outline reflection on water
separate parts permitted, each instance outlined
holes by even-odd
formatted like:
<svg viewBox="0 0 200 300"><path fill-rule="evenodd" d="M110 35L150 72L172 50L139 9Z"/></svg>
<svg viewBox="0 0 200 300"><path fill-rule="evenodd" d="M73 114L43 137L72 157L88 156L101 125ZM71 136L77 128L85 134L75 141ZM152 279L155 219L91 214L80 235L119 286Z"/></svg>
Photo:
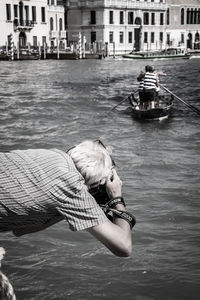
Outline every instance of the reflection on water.
<svg viewBox="0 0 200 300"><path fill-rule="evenodd" d="M137 217L137 224L133 231L133 255L126 259L116 258L86 232L71 233L64 221L43 232L15 239L10 233L1 234L1 244L7 251L3 266L3 270L8 276L14 285L19 300L71 299L75 300L112 299L118 297L123 300L198 299L200 290L199 286L200 270L199 248L200 244L199 191L199 116L179 102L175 101L172 116L163 122L137 122L132 119L126 102L111 113L111 108L124 98L137 87L136 78L141 69L145 67L146 61L114 60L105 60L8 62L0 62L0 128L1 152L17 148L25 149L41 147L66 149L86 138L101 138L113 147L113 154L117 163L119 174L123 181L123 191L128 209ZM199 60L195 60L160 61L153 62L157 70L166 72L168 76L161 79L163 84L183 99L199 108Z"/></svg>

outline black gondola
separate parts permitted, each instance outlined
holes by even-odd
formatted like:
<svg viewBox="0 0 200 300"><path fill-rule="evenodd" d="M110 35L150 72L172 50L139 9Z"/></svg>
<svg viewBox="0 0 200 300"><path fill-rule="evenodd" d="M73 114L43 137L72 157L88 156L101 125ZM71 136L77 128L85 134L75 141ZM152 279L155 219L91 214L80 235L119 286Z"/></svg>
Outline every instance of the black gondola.
<svg viewBox="0 0 200 300"><path fill-rule="evenodd" d="M152 105L147 105L149 106L145 107L141 104L140 103L139 95L138 93L134 93L129 96L129 100L130 104L131 104L133 117L140 120L160 120L168 118L171 108L173 104L173 96L162 95L158 95L155 100L152 108Z"/></svg>

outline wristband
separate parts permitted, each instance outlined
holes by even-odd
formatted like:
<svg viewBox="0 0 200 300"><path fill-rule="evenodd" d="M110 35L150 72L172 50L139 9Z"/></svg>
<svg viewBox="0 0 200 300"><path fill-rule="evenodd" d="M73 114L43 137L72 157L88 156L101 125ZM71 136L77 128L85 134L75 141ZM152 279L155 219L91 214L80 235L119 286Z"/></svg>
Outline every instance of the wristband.
<svg viewBox="0 0 200 300"><path fill-rule="evenodd" d="M131 228L132 229L136 223L136 218L130 213L126 211L123 211L115 209L108 209L114 213L112 214L114 214L120 218L121 218L128 222Z"/></svg>
<svg viewBox="0 0 200 300"><path fill-rule="evenodd" d="M113 208L118 204L124 204L122 205L126 206L124 201L123 197L116 197L112 199L106 203L106 204L108 207Z"/></svg>

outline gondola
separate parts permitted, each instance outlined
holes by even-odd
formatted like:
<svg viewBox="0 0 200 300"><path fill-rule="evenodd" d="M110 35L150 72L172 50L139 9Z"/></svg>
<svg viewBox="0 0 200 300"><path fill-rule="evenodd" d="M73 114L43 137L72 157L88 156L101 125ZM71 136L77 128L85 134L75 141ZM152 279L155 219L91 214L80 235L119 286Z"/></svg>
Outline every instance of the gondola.
<svg viewBox="0 0 200 300"><path fill-rule="evenodd" d="M140 103L139 94L137 93L132 93L129 97L129 101L131 105L133 117L136 119L141 120L162 120L168 118L170 112L173 104L173 96L162 95L158 95L155 100L154 103L153 107L149 105L147 106L149 107L145 108Z"/></svg>

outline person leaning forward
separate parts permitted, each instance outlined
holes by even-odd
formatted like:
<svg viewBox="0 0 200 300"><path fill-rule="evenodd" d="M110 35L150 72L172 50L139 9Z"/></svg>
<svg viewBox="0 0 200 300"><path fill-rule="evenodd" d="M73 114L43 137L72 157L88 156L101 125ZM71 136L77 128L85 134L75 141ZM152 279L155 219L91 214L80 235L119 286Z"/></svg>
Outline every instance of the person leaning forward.
<svg viewBox="0 0 200 300"><path fill-rule="evenodd" d="M114 254L118 256L125 257L130 256L132 249L132 243L131 230L135 223L135 217L126 211L124 201L122 197L122 183L117 173L112 159L107 148L99 141L85 141L72 148L66 153L57 149L39 149L17 150L6 153L0 153L0 231L12 231L14 235L18 237L22 235L40 231L64 219L69 223L69 227L73 231L86 230L101 242ZM106 192L103 200L95 196L94 189L98 190L101 187L105 187Z"/></svg>

